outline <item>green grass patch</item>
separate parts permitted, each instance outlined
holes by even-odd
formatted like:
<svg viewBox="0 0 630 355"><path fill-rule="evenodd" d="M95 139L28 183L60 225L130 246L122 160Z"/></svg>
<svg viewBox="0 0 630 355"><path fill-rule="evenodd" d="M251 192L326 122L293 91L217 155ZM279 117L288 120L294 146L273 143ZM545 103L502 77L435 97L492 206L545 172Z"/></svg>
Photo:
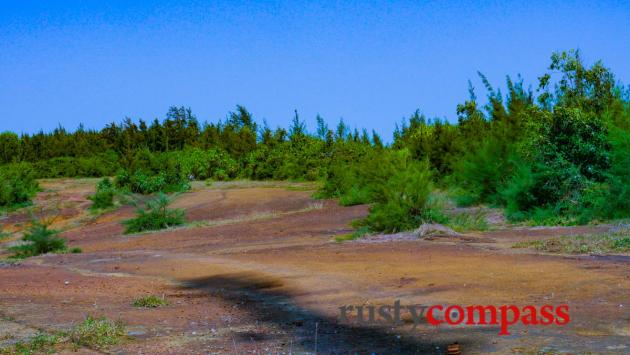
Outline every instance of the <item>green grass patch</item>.
<svg viewBox="0 0 630 355"><path fill-rule="evenodd" d="M550 253L571 254L592 254L621 253L630 252L630 237L627 230L623 232L618 232L605 235L592 235L564 236L540 240L521 242L514 244L512 248L527 248Z"/></svg>
<svg viewBox="0 0 630 355"><path fill-rule="evenodd" d="M471 213L458 213L448 217L448 222L445 224L457 232L478 231L483 231L488 230L489 226L486 220L486 215L483 211L479 210Z"/></svg>
<svg viewBox="0 0 630 355"><path fill-rule="evenodd" d="M360 236L359 236L354 233L347 233L349 234L345 234L339 235L334 237L334 241L340 243L347 241L350 241L355 240L360 238Z"/></svg>
<svg viewBox="0 0 630 355"><path fill-rule="evenodd" d="M28 341L20 341L9 347L0 350L0 354L6 355L13 354L27 355L34 354L51 354L56 352L55 346L63 341L62 335L60 334L51 335L42 332L29 339Z"/></svg>
<svg viewBox="0 0 630 355"><path fill-rule="evenodd" d="M133 300L132 305L139 308L156 308L169 305L169 302L163 296L161 297L153 295L148 296L140 297Z"/></svg>
<svg viewBox="0 0 630 355"><path fill-rule="evenodd" d="M58 332L51 334L40 332L26 341L20 341L10 346L4 348L0 348L0 354L5 355L24 354L22 355L39 354L51 354L58 353L63 350L68 350L69 345L75 352L78 347L84 347L96 350L103 350L110 346L121 343L126 337L126 329L122 322L109 320L104 317L96 318L89 316L82 322L75 325L67 332Z"/></svg>
<svg viewBox="0 0 630 355"><path fill-rule="evenodd" d="M359 239L365 236L370 234L370 231L368 227L364 226L360 226L359 228L352 233L340 235L334 237L334 241L340 243L347 241L350 241Z"/></svg>
<svg viewBox="0 0 630 355"><path fill-rule="evenodd" d="M112 345L118 344L124 340L126 336L126 330L124 324L120 321L112 321L104 317L96 318L89 316L83 322L73 327L69 333L69 339L73 344L94 349L102 349Z"/></svg>

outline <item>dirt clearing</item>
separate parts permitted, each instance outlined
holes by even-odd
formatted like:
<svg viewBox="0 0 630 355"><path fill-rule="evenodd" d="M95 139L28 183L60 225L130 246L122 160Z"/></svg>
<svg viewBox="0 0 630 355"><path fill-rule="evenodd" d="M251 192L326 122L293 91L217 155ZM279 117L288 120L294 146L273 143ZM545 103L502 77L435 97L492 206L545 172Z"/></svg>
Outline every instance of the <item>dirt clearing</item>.
<svg viewBox="0 0 630 355"><path fill-rule="evenodd" d="M387 238L373 242L358 241L337 243L333 237L351 232L350 222L367 214L367 206L341 207L334 202L313 200L308 189L286 188L281 184L244 186L224 185L198 187L177 197L173 207L186 209L189 224L183 227L152 233L123 236L120 221L133 215L133 208L127 206L97 217L86 215L87 197L95 187L93 180L47 180L35 203L45 213L60 212L65 217L58 222L69 245L81 247L83 254L46 255L0 266L0 347L31 337L38 331L52 332L67 329L90 314L124 321L130 338L108 350L117 353L366 353L445 353L448 345L457 342L465 353L521 353L556 352L630 353L630 262L626 256L598 257L537 254L535 250L510 248L514 243L564 235L607 232L611 226L503 229L470 234L465 238ZM393 305L397 300L405 304L434 305L569 305L571 322L563 326L512 325L510 336L500 336L498 326L432 326L425 321L415 325L408 317L399 325L358 323L356 317L341 321L339 307L346 305ZM132 306L134 298L155 294L170 301L165 307L146 309ZM28 220L26 211L15 211L1 221L7 229L17 230Z"/></svg>

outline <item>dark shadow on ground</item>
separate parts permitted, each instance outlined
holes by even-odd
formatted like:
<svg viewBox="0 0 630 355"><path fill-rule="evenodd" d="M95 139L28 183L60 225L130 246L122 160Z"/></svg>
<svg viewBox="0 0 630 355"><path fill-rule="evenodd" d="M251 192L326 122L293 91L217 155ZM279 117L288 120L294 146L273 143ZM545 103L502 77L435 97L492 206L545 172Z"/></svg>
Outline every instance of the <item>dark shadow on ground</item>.
<svg viewBox="0 0 630 355"><path fill-rule="evenodd" d="M471 339L460 332L456 333L445 330L439 338L406 335L390 327L386 329L379 327L357 326L341 323L335 318L296 305L290 293L286 291L281 281L258 275L239 273L197 279L185 281L184 287L196 289L243 307L259 321L267 323L279 328L293 340L294 351L299 347L312 353L316 350L315 331L317 325L317 352L324 354L338 353L413 354L445 354L447 345L458 342L463 350L475 348L479 349L479 344L475 344Z"/></svg>

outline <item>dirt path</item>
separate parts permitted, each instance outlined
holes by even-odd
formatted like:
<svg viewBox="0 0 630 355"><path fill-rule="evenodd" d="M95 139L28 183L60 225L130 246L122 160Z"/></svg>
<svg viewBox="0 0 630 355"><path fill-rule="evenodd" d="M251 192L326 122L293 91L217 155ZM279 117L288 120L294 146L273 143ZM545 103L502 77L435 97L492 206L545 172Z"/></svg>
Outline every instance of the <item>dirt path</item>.
<svg viewBox="0 0 630 355"><path fill-rule="evenodd" d="M451 239L394 241L380 243L334 242L332 236L350 232L349 222L368 213L365 206L344 208L331 201L312 201L309 191L289 190L279 187L256 186L239 188L203 188L181 195L174 205L186 209L192 226L160 232L128 236L121 235L120 221L134 212L127 207L92 220L66 218L66 225L80 225L63 232L70 245L82 247L84 254L49 255L33 258L20 264L0 266L0 316L0 344L30 335L33 329L65 329L88 314L120 318L129 325L134 340L109 350L116 352L139 353L297 353L310 352L445 353L446 346L458 341L465 353L511 353L566 352L619 353L630 352L630 263L627 258L598 258L543 255L509 248L515 242L571 233L603 232L607 226L565 229L525 229L482 233L466 240ZM569 304L572 322L565 326L513 326L511 336L499 336L497 326L477 326L435 327L423 322L414 329L410 318L397 327L360 325L355 318L340 323L339 308L344 305L391 305L397 300L405 304L518 305ZM133 298L149 294L163 295L173 302L167 307L149 310L131 307ZM51 183L62 195L72 193L79 209L90 190L76 187L77 182Z"/></svg>

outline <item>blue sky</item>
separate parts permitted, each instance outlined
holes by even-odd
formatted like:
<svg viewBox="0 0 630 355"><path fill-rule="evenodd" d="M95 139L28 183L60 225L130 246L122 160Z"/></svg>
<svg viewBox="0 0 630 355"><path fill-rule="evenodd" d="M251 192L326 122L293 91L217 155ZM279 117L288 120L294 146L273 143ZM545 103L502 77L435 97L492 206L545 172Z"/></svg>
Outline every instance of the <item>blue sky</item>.
<svg viewBox="0 0 630 355"><path fill-rule="evenodd" d="M600 59L625 83L630 82L630 2L567 2L507 1L485 2L355 1L326 2L280 1L276 2L200 1L0 1L0 131L30 132L53 129L59 124L74 130L81 122L90 128L100 128L108 122L121 121L125 116L148 119L162 118L170 105L190 106L200 120L219 121L238 104L245 105L260 122L264 117L271 127L288 125L296 108L312 130L318 112L332 125L341 117L351 126L375 129L389 139L395 123L419 108L427 116L455 119L455 106L467 98L467 79L480 89L481 85L475 73L481 71L497 86L502 86L506 75L522 74L526 82L533 85L546 68L552 51L579 48L588 62Z"/></svg>

